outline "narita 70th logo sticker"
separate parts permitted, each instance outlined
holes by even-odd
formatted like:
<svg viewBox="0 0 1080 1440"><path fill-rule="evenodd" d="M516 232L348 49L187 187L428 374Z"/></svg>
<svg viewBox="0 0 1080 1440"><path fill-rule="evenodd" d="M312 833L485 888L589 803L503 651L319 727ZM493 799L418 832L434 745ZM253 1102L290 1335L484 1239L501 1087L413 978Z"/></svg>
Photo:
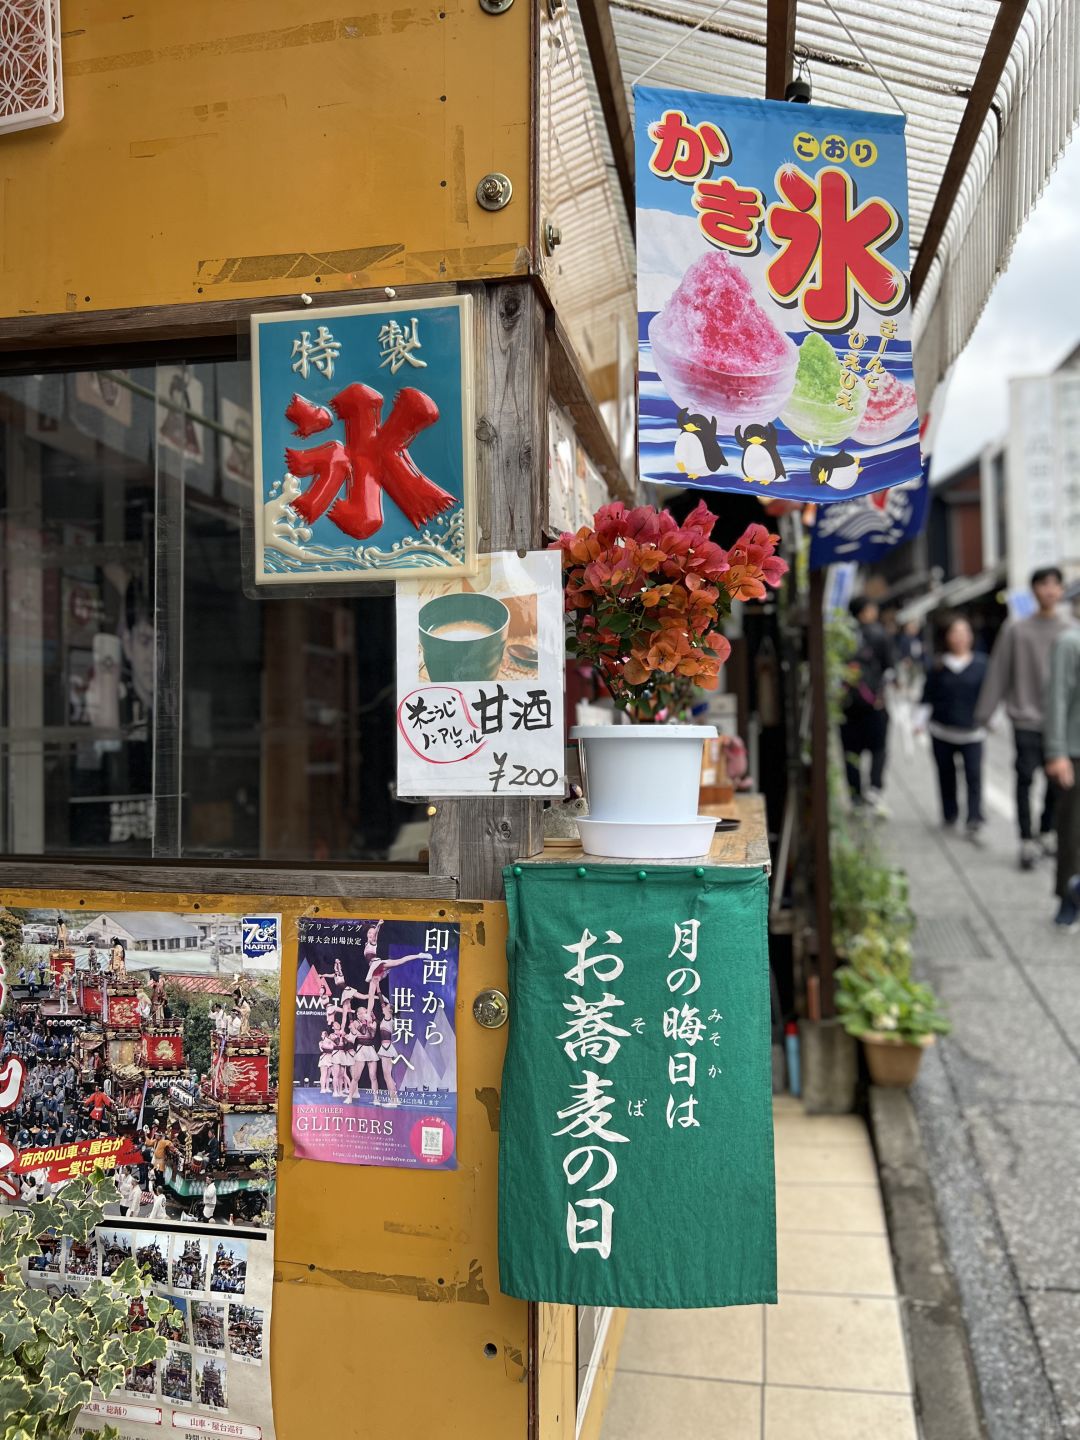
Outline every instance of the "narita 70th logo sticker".
<svg viewBox="0 0 1080 1440"><path fill-rule="evenodd" d="M241 945L244 958L250 960L264 959L279 952L279 916L247 916L242 919Z"/></svg>

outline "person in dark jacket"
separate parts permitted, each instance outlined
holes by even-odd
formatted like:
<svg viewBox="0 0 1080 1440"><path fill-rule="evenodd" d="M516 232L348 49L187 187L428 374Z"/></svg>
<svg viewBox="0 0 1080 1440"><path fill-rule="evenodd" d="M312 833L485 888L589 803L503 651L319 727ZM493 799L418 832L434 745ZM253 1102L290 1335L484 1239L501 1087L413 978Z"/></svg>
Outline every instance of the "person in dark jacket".
<svg viewBox="0 0 1080 1440"><path fill-rule="evenodd" d="M858 642L851 666L851 677L847 684L841 733L848 783L853 804L859 806L866 803L879 813L885 813L881 797L886 759L889 716L886 706L886 685L892 674L894 663L891 641L878 619L878 607L870 599L860 598L851 603L851 613L858 626ZM864 793L862 757L867 751L871 755L869 787Z"/></svg>
<svg viewBox="0 0 1080 1440"><path fill-rule="evenodd" d="M982 766L985 729L976 724L975 712L988 664L986 656L975 651L972 628L964 617L955 617L947 625L942 636L942 649L929 671L923 695L923 705L929 708L929 729L940 788L943 822L946 829L952 829L958 821L957 764L962 763L965 777L967 808L967 835L978 843L984 820L982 809Z"/></svg>

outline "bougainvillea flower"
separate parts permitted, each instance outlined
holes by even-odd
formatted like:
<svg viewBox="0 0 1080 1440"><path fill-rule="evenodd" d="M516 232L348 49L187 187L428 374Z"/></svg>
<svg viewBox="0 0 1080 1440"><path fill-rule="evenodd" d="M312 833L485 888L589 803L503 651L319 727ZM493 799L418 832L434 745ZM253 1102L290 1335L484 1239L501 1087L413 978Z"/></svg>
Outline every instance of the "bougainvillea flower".
<svg viewBox="0 0 1080 1440"><path fill-rule="evenodd" d="M763 525L750 525L729 552L710 538L717 518L701 500L681 526L669 512L644 506L628 510L622 502L613 502L597 511L593 527L565 533L553 545L562 552L566 604L578 658L589 666L619 704L637 718L656 719L681 712L692 686L713 690L732 648L720 629L734 599L759 599L779 584L788 566L774 551L778 540Z"/></svg>

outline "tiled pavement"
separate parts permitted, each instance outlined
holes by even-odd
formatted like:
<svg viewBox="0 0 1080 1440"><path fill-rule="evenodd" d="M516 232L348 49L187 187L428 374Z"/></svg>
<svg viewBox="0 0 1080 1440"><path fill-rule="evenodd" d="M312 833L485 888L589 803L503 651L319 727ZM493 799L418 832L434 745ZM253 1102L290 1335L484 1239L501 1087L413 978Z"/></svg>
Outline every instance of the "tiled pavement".
<svg viewBox="0 0 1080 1440"><path fill-rule="evenodd" d="M785 1097L775 1101L779 1305L716 1310L631 1312L603 1431L603 1440L645 1440L668 1435L674 1440L876 1440L917 1440L910 1381L876 1168L865 1126L857 1117L806 1117L799 1103Z"/></svg>
<svg viewBox="0 0 1080 1440"><path fill-rule="evenodd" d="M941 833L929 756L920 752L891 766L886 795L893 814L882 830L888 847L909 872L915 914L918 968L938 989L954 1021L954 1035L927 1055L913 1096L950 1259L958 1283L990 1440L1080 1440L1080 935L1054 932L1050 865L1026 875L1017 869L1017 839L1013 820L1011 739L1002 733L987 743L988 820L982 849Z"/></svg>

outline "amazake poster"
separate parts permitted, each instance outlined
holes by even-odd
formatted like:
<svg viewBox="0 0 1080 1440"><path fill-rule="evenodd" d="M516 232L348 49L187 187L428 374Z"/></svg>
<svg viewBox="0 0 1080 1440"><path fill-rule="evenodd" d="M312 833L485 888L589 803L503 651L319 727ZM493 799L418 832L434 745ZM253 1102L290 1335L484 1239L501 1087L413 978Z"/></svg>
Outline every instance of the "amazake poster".
<svg viewBox="0 0 1080 1440"><path fill-rule="evenodd" d="M642 477L649 481L820 503L867 494L919 479L920 461L910 322L907 166L902 116L636 86L639 355L639 434Z"/></svg>
<svg viewBox="0 0 1080 1440"><path fill-rule="evenodd" d="M562 794L564 779L564 710L565 652L563 594L559 554L546 551L519 556L513 551L480 556L478 574L455 582L431 578L397 585L398 795L419 797L485 794L531 795Z"/></svg>

